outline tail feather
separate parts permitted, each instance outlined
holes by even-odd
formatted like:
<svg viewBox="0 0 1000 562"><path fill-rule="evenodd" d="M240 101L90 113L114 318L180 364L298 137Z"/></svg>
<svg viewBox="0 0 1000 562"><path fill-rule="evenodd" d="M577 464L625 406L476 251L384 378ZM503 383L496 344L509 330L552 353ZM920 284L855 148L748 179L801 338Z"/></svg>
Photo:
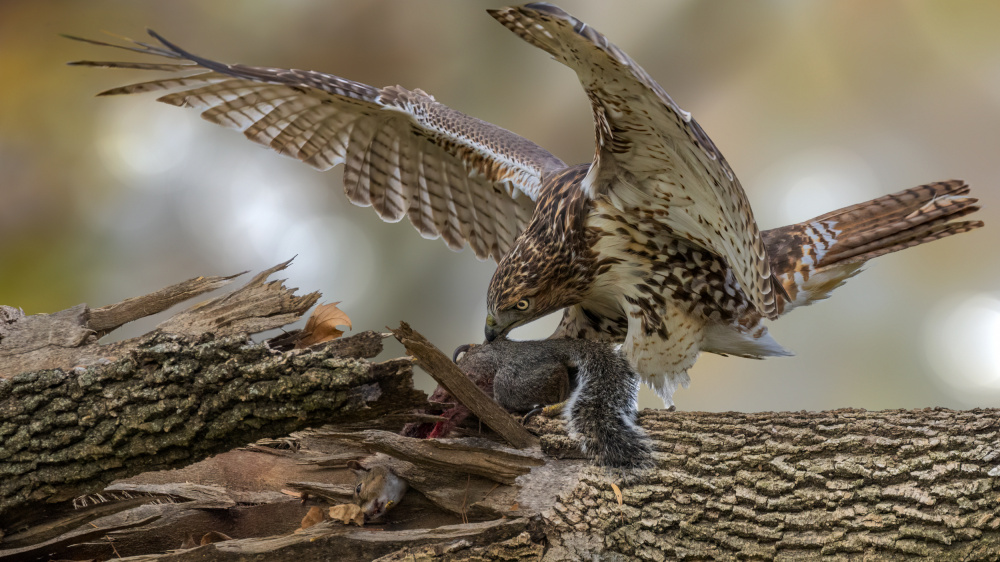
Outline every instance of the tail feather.
<svg viewBox="0 0 1000 562"><path fill-rule="evenodd" d="M923 229L918 233L910 234L907 238L889 246L882 245L876 248L865 248L859 249L859 256L849 262L866 261L883 255L944 238L953 235L971 231L984 225L984 221L973 221L951 222L942 221L941 223Z"/></svg>
<svg viewBox="0 0 1000 562"><path fill-rule="evenodd" d="M969 186L958 180L924 185L837 210L804 222L765 232L764 236L772 262L772 269L790 297L781 312L828 297L831 291L859 272L863 263L876 257L982 227L984 222L957 220L979 210L978 199L969 196Z"/></svg>
<svg viewBox="0 0 1000 562"><path fill-rule="evenodd" d="M821 267L859 257L864 260L953 234L958 230L963 232L968 230L967 226L979 221L954 221L979 209L978 200L968 196L947 196L934 200L903 218L844 239L839 237L819 265Z"/></svg>
<svg viewBox="0 0 1000 562"><path fill-rule="evenodd" d="M944 196L952 196L967 195L971 190L963 180L950 180L950 181L930 183L836 210L817 217L805 222L835 221L856 231L863 231L873 224L881 223L885 224L911 214L928 202Z"/></svg>

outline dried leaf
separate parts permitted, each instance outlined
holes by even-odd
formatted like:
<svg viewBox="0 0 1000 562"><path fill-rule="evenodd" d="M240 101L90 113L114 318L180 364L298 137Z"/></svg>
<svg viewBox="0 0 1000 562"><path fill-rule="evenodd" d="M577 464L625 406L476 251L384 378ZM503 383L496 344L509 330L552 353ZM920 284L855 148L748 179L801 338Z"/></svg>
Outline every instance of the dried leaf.
<svg viewBox="0 0 1000 562"><path fill-rule="evenodd" d="M320 343L339 338L345 332L336 328L338 326L346 326L352 328L351 322L348 316L336 306L339 302L317 306L309 318L299 340L295 345L295 349L302 349Z"/></svg>
<svg viewBox="0 0 1000 562"><path fill-rule="evenodd" d="M364 526L364 513L358 505L352 504L343 504L334 506L329 509L329 514L332 519L339 521L345 524L353 524L360 526Z"/></svg>
<svg viewBox="0 0 1000 562"><path fill-rule="evenodd" d="M326 515L322 509L314 506L307 513L302 520L301 525L301 529L305 529L322 522L326 519Z"/></svg>
<svg viewBox="0 0 1000 562"><path fill-rule="evenodd" d="M621 507L623 504L623 495L619 487L613 483L611 483L614 492L617 500L618 505Z"/></svg>
<svg viewBox="0 0 1000 562"><path fill-rule="evenodd" d="M232 538L228 536L223 533L215 531L211 531L203 536L200 541L200 545L205 545L225 541L232 540Z"/></svg>

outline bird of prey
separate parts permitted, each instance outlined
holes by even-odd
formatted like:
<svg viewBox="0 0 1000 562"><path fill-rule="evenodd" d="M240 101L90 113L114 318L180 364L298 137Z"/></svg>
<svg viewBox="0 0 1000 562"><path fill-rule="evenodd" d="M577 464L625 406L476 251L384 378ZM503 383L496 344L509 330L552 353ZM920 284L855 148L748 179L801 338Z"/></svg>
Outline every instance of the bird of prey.
<svg viewBox="0 0 1000 562"><path fill-rule="evenodd" d="M406 216L424 238L441 238L453 250L468 244L477 257L499 261L488 290L487 341L508 333L512 328L562 309L563 319L554 336L614 341L648 384L670 405L677 385L688 385L687 372L701 351L755 358L790 354L768 334L764 321L827 296L873 257L976 228L982 222L958 220L979 208L961 180L929 184L828 213L801 223L760 233L746 195L732 169L702 128L632 59L593 28L549 3L488 11L502 25L575 71L591 104L596 131L596 152L592 162L568 166L544 149L511 132L453 110L421 90L393 86L378 88L320 72L225 64L195 55L149 31L159 44L136 42L115 46L160 58L157 62L77 62L72 64L170 72L170 76L108 90L103 95L167 91L158 101L201 110L203 119L242 131L247 138L324 171L344 163L344 188L353 204L373 207L381 218L392 223Z"/></svg>

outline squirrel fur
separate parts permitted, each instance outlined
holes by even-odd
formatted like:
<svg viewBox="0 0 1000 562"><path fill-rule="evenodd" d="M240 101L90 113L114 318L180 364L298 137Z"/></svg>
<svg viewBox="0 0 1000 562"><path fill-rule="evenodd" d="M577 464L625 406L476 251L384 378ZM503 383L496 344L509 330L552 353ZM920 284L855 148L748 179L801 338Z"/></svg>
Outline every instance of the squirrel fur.
<svg viewBox="0 0 1000 562"><path fill-rule="evenodd" d="M378 465L366 467L355 461L349 461L348 466L356 475L355 487L353 494L353 503L359 506L364 514L364 523L376 523L384 521L388 511L397 505L402 499L408 488L406 481L399 477L386 466Z"/></svg>
<svg viewBox="0 0 1000 562"><path fill-rule="evenodd" d="M460 346L456 351L456 363L476 384L508 411L522 414L544 406L564 402L563 412L571 435L581 440L583 450L604 466L619 468L640 468L648 465L651 457L650 440L636 423L639 377L623 356L608 343L577 339L556 339L532 341L514 341L499 337L489 344ZM433 437L446 435L470 413L460 404L442 413L446 420L429 429L408 428L409 435ZM430 400L438 402L455 402L440 386Z"/></svg>

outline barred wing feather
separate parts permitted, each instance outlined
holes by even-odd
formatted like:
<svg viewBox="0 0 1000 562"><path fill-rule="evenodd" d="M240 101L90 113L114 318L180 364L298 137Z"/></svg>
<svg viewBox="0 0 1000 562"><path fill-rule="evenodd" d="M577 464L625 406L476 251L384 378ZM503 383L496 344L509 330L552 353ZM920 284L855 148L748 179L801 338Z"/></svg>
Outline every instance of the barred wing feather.
<svg viewBox="0 0 1000 562"><path fill-rule="evenodd" d="M398 86L377 88L319 72L224 64L193 55L150 31L160 45L135 42L119 45L72 37L77 40L172 59L172 63L79 61L69 64L173 72L172 76L110 89L100 95L132 94L153 91L168 91L157 100L177 106L200 109L205 120L242 131L247 138L323 171L344 163L344 188L351 202L372 207L384 221L395 222L407 216L424 238L442 238L450 248L458 250L468 243L478 258L499 260L529 221L542 185L542 175L566 167L558 158L520 136L442 105L420 90L408 90Z"/></svg>

